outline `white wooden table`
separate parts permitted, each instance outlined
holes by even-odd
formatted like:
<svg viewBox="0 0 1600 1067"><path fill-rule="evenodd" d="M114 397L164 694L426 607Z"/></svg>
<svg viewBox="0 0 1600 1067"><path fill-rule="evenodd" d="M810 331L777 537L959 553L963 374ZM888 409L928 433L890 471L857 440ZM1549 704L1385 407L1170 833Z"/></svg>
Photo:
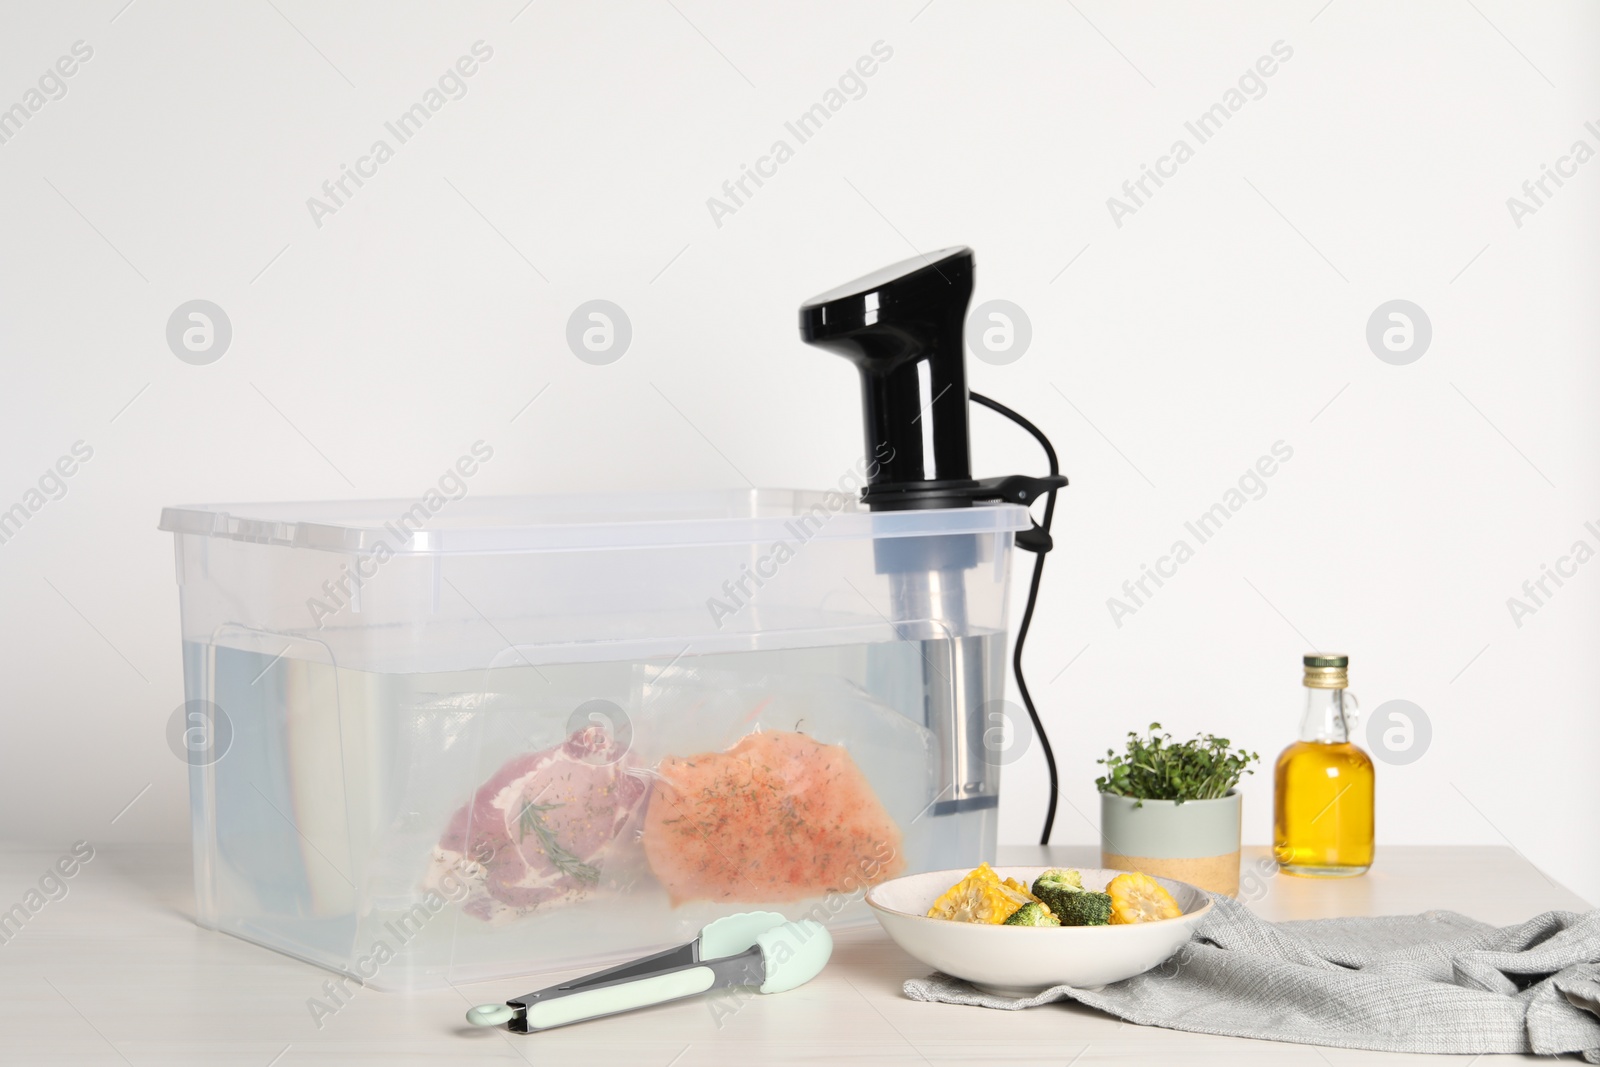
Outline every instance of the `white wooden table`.
<svg viewBox="0 0 1600 1067"><path fill-rule="evenodd" d="M466 1027L462 1012L473 1003L502 1001L572 972L460 987L460 991L404 995L362 990L319 1030L306 1004L329 975L313 967L194 925L187 849L101 850L70 882L67 897L48 903L0 949L0 1064L268 1066L506 1063L680 1067L791 1063L879 1065L1173 1063L1308 1065L1461 1061L1238 1040L1132 1026L1073 1004L1010 1012L911 1002L902 996L901 983L927 970L891 944L875 925L840 933L832 962L817 980L788 994L751 998L731 1016L715 1018L704 1001L688 1001L548 1033L527 1036ZM1551 908L1584 909L1588 905L1505 847L1406 847L1383 849L1368 877L1319 882L1273 875L1250 881L1253 864L1266 866L1264 849L1247 850L1243 898L1268 919L1398 913L1447 908L1503 925ZM20 900L60 853L12 849L0 853L0 910ZM1097 866L1090 848L1003 848L1002 863Z"/></svg>

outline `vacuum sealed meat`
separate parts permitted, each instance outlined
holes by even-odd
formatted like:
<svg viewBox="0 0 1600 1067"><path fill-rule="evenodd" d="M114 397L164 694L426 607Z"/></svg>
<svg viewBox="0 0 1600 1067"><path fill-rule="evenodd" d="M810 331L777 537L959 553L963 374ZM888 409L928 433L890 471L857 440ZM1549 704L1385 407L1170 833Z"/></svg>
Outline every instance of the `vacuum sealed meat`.
<svg viewBox="0 0 1600 1067"><path fill-rule="evenodd" d="M537 909L577 900L602 883L609 861L632 844L636 819L648 789L647 781L623 767L620 748L604 726L590 726L574 733L559 745L513 758L496 771L452 817L433 854L430 882L452 870L470 886L462 910L484 921L504 921Z"/></svg>
<svg viewBox="0 0 1600 1067"><path fill-rule="evenodd" d="M851 893L898 874L903 867L900 832L848 751L790 730L749 733L726 751L662 759L647 809L642 841L650 867L675 904L693 900L724 902L784 902L839 892Z"/></svg>

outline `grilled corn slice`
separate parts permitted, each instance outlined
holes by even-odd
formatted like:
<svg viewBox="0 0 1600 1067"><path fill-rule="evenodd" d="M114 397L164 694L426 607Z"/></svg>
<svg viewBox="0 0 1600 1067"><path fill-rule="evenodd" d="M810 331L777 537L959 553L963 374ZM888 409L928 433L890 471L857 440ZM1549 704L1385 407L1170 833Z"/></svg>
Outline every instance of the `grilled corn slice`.
<svg viewBox="0 0 1600 1067"><path fill-rule="evenodd" d="M1170 894L1150 877L1140 873L1125 873L1114 877L1104 890L1112 900L1110 924L1132 924L1179 917L1183 912Z"/></svg>
<svg viewBox="0 0 1600 1067"><path fill-rule="evenodd" d="M950 888L929 908L928 917L957 921L1000 925L1025 904L1036 900L1021 883L1013 879L1003 880L985 863Z"/></svg>

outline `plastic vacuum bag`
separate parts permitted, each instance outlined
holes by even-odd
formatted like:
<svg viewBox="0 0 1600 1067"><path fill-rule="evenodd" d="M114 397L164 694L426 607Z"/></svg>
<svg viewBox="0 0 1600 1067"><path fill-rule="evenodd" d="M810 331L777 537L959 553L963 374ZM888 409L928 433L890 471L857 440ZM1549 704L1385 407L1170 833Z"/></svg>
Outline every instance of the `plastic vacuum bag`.
<svg viewBox="0 0 1600 1067"><path fill-rule="evenodd" d="M652 872L676 904L691 900L779 903L858 891L905 869L901 828L916 818L930 780L934 739L929 732L835 676L735 675L692 668L671 667L653 672L644 688L640 721L634 722L635 754L652 765L654 780L641 839Z"/></svg>

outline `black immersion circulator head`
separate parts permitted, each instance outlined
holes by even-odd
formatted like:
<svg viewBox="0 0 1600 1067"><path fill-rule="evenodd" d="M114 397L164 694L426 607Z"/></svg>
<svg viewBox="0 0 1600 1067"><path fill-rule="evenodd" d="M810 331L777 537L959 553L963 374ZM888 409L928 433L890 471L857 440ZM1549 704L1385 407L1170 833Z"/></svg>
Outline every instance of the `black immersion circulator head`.
<svg viewBox="0 0 1600 1067"><path fill-rule="evenodd" d="M869 482L862 499L875 510L967 506L972 497L951 491L971 487L964 352L964 325L974 279L974 254L966 247L954 247L898 263L812 298L800 307L801 339L850 359L860 369Z"/></svg>

